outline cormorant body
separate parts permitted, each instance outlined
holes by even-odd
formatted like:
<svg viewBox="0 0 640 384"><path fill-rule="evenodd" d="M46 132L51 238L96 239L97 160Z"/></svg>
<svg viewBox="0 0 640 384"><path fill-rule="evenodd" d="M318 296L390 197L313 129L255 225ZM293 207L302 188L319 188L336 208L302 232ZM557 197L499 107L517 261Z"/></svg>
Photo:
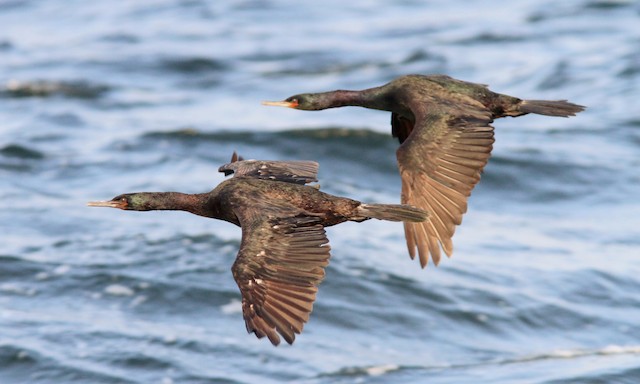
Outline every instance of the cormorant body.
<svg viewBox="0 0 640 384"><path fill-rule="evenodd" d="M241 292L243 314L248 332L253 332L260 338L267 336L275 346L280 342L279 333L290 345L295 340L295 334L300 334L311 313L318 285L322 281L330 256L330 249L324 228L347 221L359 222L373 218L384 220L417 222L426 220L427 212L405 205L365 204L358 201L321 192L317 187L304 185L316 180L318 164L311 161L275 161L241 160L234 154L232 162L219 168L226 175L235 173L234 177L224 181L209 193L189 194L174 192L144 192L119 195L109 201L92 202L88 205L140 211L161 210L181 210L205 217L227 221L243 228L241 244L232 272Z"/></svg>
<svg viewBox="0 0 640 384"><path fill-rule="evenodd" d="M329 92L297 94L279 102L262 102L266 105L283 106L303 110L318 110L347 106L356 106L392 112L391 117L392 135L401 142L396 154L402 182L402 203L420 208L430 213L430 218L425 222L404 224L407 246L411 258L415 258L416 248L423 268L427 265L429 254L437 266L441 257L441 248L448 257L453 253L452 235L467 209L467 200L490 156L494 139L493 119L509 116L516 117L531 113L552 116L568 117L582 111L584 107L565 101L525 100L491 91L484 85L462 81L443 75L405 75L382 86L358 91L338 90Z"/></svg>

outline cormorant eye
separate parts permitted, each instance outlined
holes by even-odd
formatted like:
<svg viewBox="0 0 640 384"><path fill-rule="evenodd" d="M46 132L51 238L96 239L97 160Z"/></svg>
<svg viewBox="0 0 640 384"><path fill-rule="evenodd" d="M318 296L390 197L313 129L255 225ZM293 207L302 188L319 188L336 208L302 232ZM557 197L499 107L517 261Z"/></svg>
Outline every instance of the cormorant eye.
<svg viewBox="0 0 640 384"><path fill-rule="evenodd" d="M297 108L300 104L300 99L297 97L292 97L286 100L289 102L289 107L293 108Z"/></svg>

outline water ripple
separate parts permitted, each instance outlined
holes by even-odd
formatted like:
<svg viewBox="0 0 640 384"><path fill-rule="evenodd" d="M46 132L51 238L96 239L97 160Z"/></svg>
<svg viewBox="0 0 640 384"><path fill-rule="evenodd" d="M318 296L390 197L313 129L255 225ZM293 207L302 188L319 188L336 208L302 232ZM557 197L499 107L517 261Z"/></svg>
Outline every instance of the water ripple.
<svg viewBox="0 0 640 384"><path fill-rule="evenodd" d="M111 3L46 1L1 1L0 119L3 131L0 149L2 250L0 256L0 382L59 383L283 383L515 383L639 382L638 250L640 113L637 109L639 7L636 2L595 0L496 2L406 1L375 4L367 0L300 4L289 2L167 0ZM333 255L309 321L294 345L275 347L246 333L241 312L240 295L230 270L240 245L241 230L230 224L178 212L141 213L86 208L85 203L139 190L207 191L225 178L216 170L235 150L248 158L317 160L322 190L366 201L394 203L400 201L400 180L388 113L357 108L337 108L315 113L262 107L258 103L306 91L369 88L402 74L436 72L491 85L491 89L525 98L567 99L590 107L570 120L531 116L496 121L496 144L455 238L455 256L423 270L407 256L402 224L374 221L328 228Z"/></svg>
<svg viewBox="0 0 640 384"><path fill-rule="evenodd" d="M94 99L102 96L110 89L107 85L95 84L85 81L66 81L44 80L23 81L19 80L11 80L0 88L0 96L13 97L44 97L59 96L82 99Z"/></svg>

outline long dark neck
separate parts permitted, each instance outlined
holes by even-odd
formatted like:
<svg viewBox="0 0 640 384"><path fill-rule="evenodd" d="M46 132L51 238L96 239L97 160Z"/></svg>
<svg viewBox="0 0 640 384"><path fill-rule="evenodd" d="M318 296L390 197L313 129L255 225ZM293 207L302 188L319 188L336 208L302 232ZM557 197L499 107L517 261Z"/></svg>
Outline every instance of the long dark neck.
<svg viewBox="0 0 640 384"><path fill-rule="evenodd" d="M178 210L190 212L199 215L209 217L214 217L217 212L213 212L209 204L209 194L188 194L176 192L143 192L130 195L131 205L130 209L141 211L158 210Z"/></svg>
<svg viewBox="0 0 640 384"><path fill-rule="evenodd" d="M358 106L366 108L388 111L392 111L391 107L392 105L389 95L385 91L384 86L359 91L339 90L318 94L325 102L326 108L333 108L347 106Z"/></svg>

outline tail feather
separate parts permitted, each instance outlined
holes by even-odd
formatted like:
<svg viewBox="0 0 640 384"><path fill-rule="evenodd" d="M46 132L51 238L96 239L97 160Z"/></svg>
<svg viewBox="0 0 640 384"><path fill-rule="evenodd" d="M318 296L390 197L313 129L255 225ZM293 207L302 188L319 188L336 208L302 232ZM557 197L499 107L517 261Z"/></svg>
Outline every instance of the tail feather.
<svg viewBox="0 0 640 384"><path fill-rule="evenodd" d="M428 213L420 209L408 205L392 204L361 204L358 208L358 214L364 217L371 218L375 218L381 220L411 222L423 222L429 217Z"/></svg>
<svg viewBox="0 0 640 384"><path fill-rule="evenodd" d="M519 107L520 112L531 113L550 116L557 116L564 117L575 116L576 113L583 111L586 107L571 103L566 100L558 100L554 101L542 100L523 100Z"/></svg>

